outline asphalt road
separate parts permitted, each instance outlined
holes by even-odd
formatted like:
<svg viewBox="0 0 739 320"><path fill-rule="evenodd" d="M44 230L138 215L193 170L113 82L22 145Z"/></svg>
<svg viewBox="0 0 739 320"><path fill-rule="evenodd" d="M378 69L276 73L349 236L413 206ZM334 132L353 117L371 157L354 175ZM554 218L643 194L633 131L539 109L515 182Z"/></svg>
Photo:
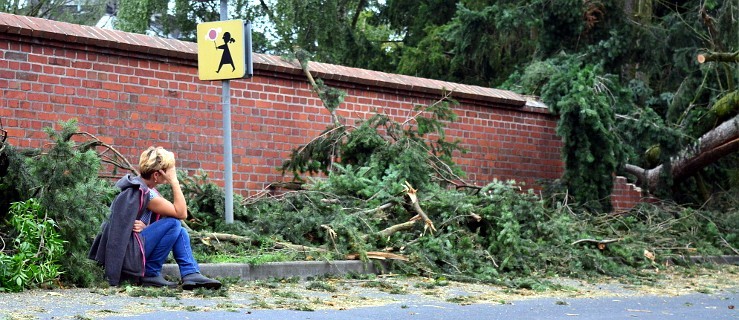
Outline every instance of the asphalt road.
<svg viewBox="0 0 739 320"><path fill-rule="evenodd" d="M395 303L378 307L361 307L344 310L296 311L292 310L249 310L196 312L180 311L172 312L158 311L137 316L136 319L201 319L206 318L210 320L229 319L297 320L312 319L395 319L434 319L457 320L480 319L599 319L603 320L610 319L739 319L739 310L729 309L729 305L735 305L739 297L736 293L726 294L697 294L675 297L659 297L651 296L622 299L603 298L591 299L586 298L570 299L566 301L548 298L519 301L508 304L475 304L465 305L446 303L425 299L415 299L402 303ZM132 319L126 316L113 316L107 319Z"/></svg>
<svg viewBox="0 0 739 320"><path fill-rule="evenodd" d="M308 282L289 283L249 282L230 285L228 289L216 294L173 290L143 290L138 287L97 289L35 290L19 293L0 293L0 319L210 319L439 319L460 320L479 319L735 319L739 319L739 287L734 285L707 290L688 289L667 294L663 290L652 293L637 288L616 284L600 285L580 284L573 290L539 293L480 285L453 284L442 286L418 286L420 280L408 279L375 280L325 280L314 283Z"/></svg>

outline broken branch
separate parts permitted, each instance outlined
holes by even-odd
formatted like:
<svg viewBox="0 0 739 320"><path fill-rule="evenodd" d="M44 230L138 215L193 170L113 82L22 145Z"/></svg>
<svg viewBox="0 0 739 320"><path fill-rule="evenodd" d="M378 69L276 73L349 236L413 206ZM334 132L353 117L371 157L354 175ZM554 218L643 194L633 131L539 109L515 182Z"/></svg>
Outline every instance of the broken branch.
<svg viewBox="0 0 739 320"><path fill-rule="evenodd" d="M405 261L410 261L407 257L401 255L385 252L366 252L365 254L367 258L372 259L382 260L391 259ZM344 259L351 260L359 260L361 256L356 253L351 254L347 254Z"/></svg>
<svg viewBox="0 0 739 320"><path fill-rule="evenodd" d="M97 153L103 163L108 163L122 169L127 170L139 175L138 171L135 168L122 154L113 147L102 141L94 135L87 132L76 132L71 135L87 136L92 141L87 141L79 145L80 149L94 149L99 146L105 148L103 151ZM112 157L106 154L108 151L113 152Z"/></svg>
<svg viewBox="0 0 739 320"><path fill-rule="evenodd" d="M589 239L581 239L572 243L571 245L574 245L580 243L595 243L597 247L599 250L603 250L606 248L607 244L619 241L622 239L607 239L603 240Z"/></svg>
<svg viewBox="0 0 739 320"><path fill-rule="evenodd" d="M387 228L383 230L378 232L378 236L379 235L383 237L389 237L394 234L400 231L403 231L412 229L415 224L416 220L412 221L409 221L394 225Z"/></svg>
<svg viewBox="0 0 739 320"><path fill-rule="evenodd" d="M388 202L376 208L365 210L360 212L360 214L366 214L371 213L376 211L380 211L388 208L394 205L394 203L390 202Z"/></svg>
<svg viewBox="0 0 739 320"><path fill-rule="evenodd" d="M414 221L420 219L424 221L424 232L429 228L431 229L431 233L436 230L431 219L429 219L425 212L422 209L419 204L418 199L416 194L417 190L412 187L406 180L405 183L404 190L408 196L406 200L416 214L415 216L410 219L410 221Z"/></svg>
<svg viewBox="0 0 739 320"><path fill-rule="evenodd" d="M575 245L576 244L585 242L592 243L603 244L607 244L619 241L622 239L607 239L603 240L589 239L581 239L572 243L571 245Z"/></svg>
<svg viewBox="0 0 739 320"><path fill-rule="evenodd" d="M210 245L210 240L213 239L217 241L227 241L239 244L244 243L253 243L256 241L251 238L232 234L209 232L191 232L190 235L194 238L201 239L205 244ZM286 242L280 242L278 241L274 243L273 249L287 249L299 252L327 252L327 250L325 249L301 245L297 245Z"/></svg>

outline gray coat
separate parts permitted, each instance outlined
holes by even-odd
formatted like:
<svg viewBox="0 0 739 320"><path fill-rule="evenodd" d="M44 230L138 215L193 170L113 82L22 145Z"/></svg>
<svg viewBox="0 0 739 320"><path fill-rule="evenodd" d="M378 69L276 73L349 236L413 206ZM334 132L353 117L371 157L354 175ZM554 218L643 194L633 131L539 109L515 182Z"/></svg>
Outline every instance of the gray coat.
<svg viewBox="0 0 739 320"><path fill-rule="evenodd" d="M122 275L126 275L135 279L144 276L145 267L144 240L140 234L132 231L134 222L141 214L143 209L149 204L149 188L139 177L128 174L118 181L116 185L121 191L115 198L110 207L110 214L107 220L101 226L101 232L97 235L89 252L88 257L104 267L105 277L111 285L116 286L120 283Z"/></svg>

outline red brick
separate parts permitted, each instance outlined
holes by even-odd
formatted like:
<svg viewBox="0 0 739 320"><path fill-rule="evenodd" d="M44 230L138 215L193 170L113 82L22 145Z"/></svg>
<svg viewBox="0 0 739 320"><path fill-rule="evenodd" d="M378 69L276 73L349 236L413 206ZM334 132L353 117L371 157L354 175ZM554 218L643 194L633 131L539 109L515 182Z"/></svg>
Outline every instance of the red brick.
<svg viewBox="0 0 739 320"><path fill-rule="evenodd" d="M21 138L25 137L27 130L20 128L7 127L3 129L5 129L8 137Z"/></svg>
<svg viewBox="0 0 739 320"><path fill-rule="evenodd" d="M48 102L49 100L49 96L48 94L40 93L29 93L28 96L27 95L29 101L35 101L44 102Z"/></svg>
<svg viewBox="0 0 739 320"><path fill-rule="evenodd" d="M4 54L4 59L8 60L23 61L28 61L28 54L23 52L19 52L7 51Z"/></svg>

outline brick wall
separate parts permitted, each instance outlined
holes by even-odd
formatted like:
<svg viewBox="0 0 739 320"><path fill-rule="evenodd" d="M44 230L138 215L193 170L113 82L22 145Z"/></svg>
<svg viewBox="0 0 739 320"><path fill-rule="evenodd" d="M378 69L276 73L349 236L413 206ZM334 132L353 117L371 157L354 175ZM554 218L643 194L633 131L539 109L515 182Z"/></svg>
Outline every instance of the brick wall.
<svg viewBox="0 0 739 320"><path fill-rule="evenodd" d="M613 191L611 197L611 202L615 212L623 211L627 211L640 203L655 202L659 200L643 193L642 189L631 183L629 183L625 177L617 176L615 178Z"/></svg>
<svg viewBox="0 0 739 320"><path fill-rule="evenodd" d="M177 153L179 168L191 171L204 170L215 183L223 184L223 157L221 81L200 81L197 76L197 45L192 43L0 13L0 121L9 134L9 143L21 147L40 147L49 140L41 128L56 125L57 121L77 118L81 129L112 145L135 164L141 151L151 145L161 145ZM435 103L447 89L460 104L455 110L459 118L447 128L449 137L460 139L469 152L456 158L466 172L468 181L482 185L494 179L515 179L533 187L538 179L557 179L564 170L560 158L561 141L555 134L556 118L541 104L513 92L312 62L309 67L315 76L330 85L347 91L348 95L337 112L349 122L370 117L376 111L387 114L400 122L414 115L413 106ZM283 179L277 170L293 148L306 143L319 134L330 122L330 117L310 87L298 66L275 56L254 54L254 78L231 80L231 99L234 190L246 196L262 190L269 184Z"/></svg>

